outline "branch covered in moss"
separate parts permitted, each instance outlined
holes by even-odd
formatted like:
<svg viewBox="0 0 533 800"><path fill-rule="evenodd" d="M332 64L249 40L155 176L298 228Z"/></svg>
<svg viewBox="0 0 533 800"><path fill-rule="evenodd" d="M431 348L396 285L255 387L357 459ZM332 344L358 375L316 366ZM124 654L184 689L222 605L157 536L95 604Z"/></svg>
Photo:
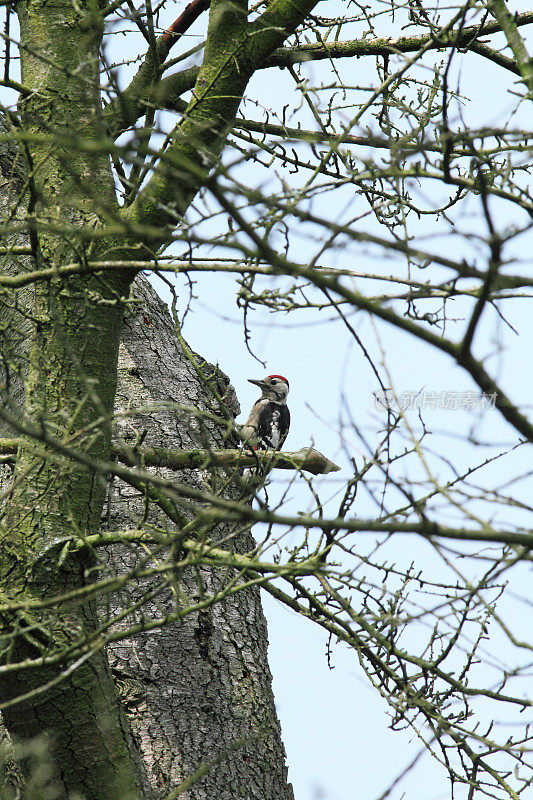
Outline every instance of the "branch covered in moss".
<svg viewBox="0 0 533 800"><path fill-rule="evenodd" d="M144 447L135 450L122 443L112 448L111 457L130 465L142 463L144 466L163 467L175 470L188 469L198 469L214 466L229 468L246 468L260 465L273 469L306 471L316 475L339 471L340 467L335 464L324 455L313 448L304 448L295 452L285 452L261 451L249 452L237 449L212 451L199 449L181 450L170 450L158 447ZM0 439L0 455L15 455L23 439L11 438L9 439Z"/></svg>
<svg viewBox="0 0 533 800"><path fill-rule="evenodd" d="M147 225L160 227L159 244L166 243L179 218L184 214L200 187L205 184L210 169L216 163L232 126L249 79L274 50L290 35L313 9L318 0L273 0L265 12L252 23L248 23L246 7L225 0L212 0L204 59L197 78L190 103L183 118L172 134L169 145L161 160L159 167L132 205L123 212L124 223L135 227Z"/></svg>
<svg viewBox="0 0 533 800"><path fill-rule="evenodd" d="M374 55L392 55L398 53L414 52L431 42L430 49L446 49L453 46L477 50L472 46L477 38L505 30L503 19L497 21L465 27L460 30L450 30L441 38L431 33L393 38L389 37L343 41L336 41L329 43L319 42L277 49L265 63L263 67L283 67L302 62ZM512 66L509 59L505 57L503 61L496 60L502 55L495 52L485 46L479 49L479 54L490 58L506 68L511 68L513 72L518 72L516 65ZM533 23L533 12L525 12L512 18L516 27Z"/></svg>
<svg viewBox="0 0 533 800"><path fill-rule="evenodd" d="M163 448L151 448L143 447L138 456L129 448L122 446L114 449L119 459L128 463L131 457L136 462L140 460L147 466L167 467L175 470L213 466L232 468L237 467L241 468L254 467L260 465L278 469L306 471L316 475L339 471L340 467L335 464L324 455L313 448L303 448L297 452L249 451L236 449L215 451L201 450L167 450Z"/></svg>
<svg viewBox="0 0 533 800"><path fill-rule="evenodd" d="M491 12L497 21L505 35L507 42L515 57L517 68L517 72L521 77L523 82L528 90L528 97L533 100L533 59L530 55L526 47L524 40L518 30L517 17L509 12L504 1L505 0L492 0L489 7Z"/></svg>

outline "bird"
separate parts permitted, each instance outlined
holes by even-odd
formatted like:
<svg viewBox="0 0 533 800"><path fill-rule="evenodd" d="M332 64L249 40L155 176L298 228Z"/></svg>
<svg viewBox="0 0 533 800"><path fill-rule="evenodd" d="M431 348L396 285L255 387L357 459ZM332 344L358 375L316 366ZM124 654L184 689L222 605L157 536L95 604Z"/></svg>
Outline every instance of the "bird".
<svg viewBox="0 0 533 800"><path fill-rule="evenodd" d="M261 389L262 395L253 405L247 420L241 428L242 441L256 450L280 450L289 432L290 420L290 414L287 404L287 398L289 391L289 381L281 375L269 375L262 380L250 379L247 380Z"/></svg>

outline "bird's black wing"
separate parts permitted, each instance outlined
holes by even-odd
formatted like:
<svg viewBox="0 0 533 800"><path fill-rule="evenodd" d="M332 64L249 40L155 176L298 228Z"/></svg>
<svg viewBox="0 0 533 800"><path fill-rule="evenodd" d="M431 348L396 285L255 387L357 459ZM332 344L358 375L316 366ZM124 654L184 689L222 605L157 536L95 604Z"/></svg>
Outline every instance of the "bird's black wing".
<svg viewBox="0 0 533 800"><path fill-rule="evenodd" d="M280 411L280 426L281 436L280 441L276 448L280 449L288 435L290 424L290 413L289 409L286 405L282 405Z"/></svg>
<svg viewBox="0 0 533 800"><path fill-rule="evenodd" d="M282 445L288 433L290 422L290 414L286 405L272 402L263 408L259 416L257 432L260 449L279 449Z"/></svg>

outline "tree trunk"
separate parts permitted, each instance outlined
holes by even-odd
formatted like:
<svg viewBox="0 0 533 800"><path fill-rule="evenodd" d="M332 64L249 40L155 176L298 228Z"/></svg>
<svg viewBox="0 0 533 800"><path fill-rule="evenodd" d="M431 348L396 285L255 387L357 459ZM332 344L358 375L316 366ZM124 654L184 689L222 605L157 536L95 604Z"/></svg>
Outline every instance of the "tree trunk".
<svg viewBox="0 0 533 800"><path fill-rule="evenodd" d="M137 798L148 795L148 784L103 651L98 652L62 681L58 678L69 662L66 658L41 668L3 673L0 680L0 696L2 703L27 694L27 699L3 710L3 719L12 739L26 741L43 734L50 752L50 768L47 780L50 797L64 798L75 793L96 800L110 797ZM78 530L78 521L94 519L100 493L103 502L106 487L94 489L97 481L67 463L58 468L53 459L39 457L27 445L20 448L14 475L8 466L3 470L0 528L3 546L0 555L0 599L6 603L24 603L51 597L86 584L85 570L95 561L86 549L60 563L60 540ZM66 421L66 410L75 407L76 397L71 385L72 362L51 354L52 336L37 356L36 343L53 317L40 326L40 315L46 302L46 287L32 287L19 291L4 290L1 295L0 378L2 410L22 423L24 406L31 423L31 407L40 404ZM96 604L68 602L56 607L29 612L22 608L0 614L0 663L5 666L66 649L79 636L90 636L97 626ZM16 211L25 180L24 157L14 144L0 147L0 166L3 179L0 204L4 224L17 220ZM27 258L7 253L2 256L2 273L17 274L28 268ZM2 238L3 247L29 247L30 236L16 233ZM55 336L71 346L74 340L65 329ZM12 436L13 430L3 420L0 433ZM50 406L53 393L62 394L55 409ZM82 303L78 311L81 317L89 303ZM27 775L32 760L26 760L23 769ZM2 134L10 131L2 119ZM54 302L52 289L47 301ZM45 384L47 375L50 379L51 388ZM48 350L49 362L42 356Z"/></svg>
<svg viewBox="0 0 533 800"><path fill-rule="evenodd" d="M162 794L199 771L199 776L180 797L195 799L254 798L283 800L293 798L287 779L279 726L276 715L267 660L267 633L257 588L248 588L194 613L185 614L186 606L219 591L234 577L231 572L189 568L178 573L163 593L115 626L117 630L139 620L148 622L184 608L184 618L109 646L109 660L137 747L132 750L130 735L115 701L105 658L99 654L56 689L34 702L14 706L4 717L11 733L24 738L41 730L56 738L52 751L58 765L54 776L58 798L75 789L90 797L99 797L106 780L106 769L124 759L129 771L126 782L122 776L107 796L130 796L134 785L147 797L151 788ZM147 411L132 415L134 409L170 402L222 417L224 410L216 401L209 386L226 395L230 412L238 409L235 396L225 376L190 352L177 333L169 313L144 278L136 280L133 295L142 301L126 312L119 355L116 434L133 445L142 434L147 444L168 447L224 447L224 427L184 410ZM9 383L5 384L4 408L20 407L23 397L21 376L28 356L27 318L12 307L13 295L4 295L2 349L11 364ZM120 481L110 483L104 511L104 528L114 530L152 523L170 526L151 506L148 513L143 495ZM123 546L110 547L100 565L101 574L135 572L146 550ZM127 590L99 608L100 618L110 618L130 605L150 584L133 579ZM253 547L252 535L219 528L209 533L212 539L245 552ZM180 480L198 486L223 480L224 475L193 470L180 473ZM15 151L6 147L0 156L5 189L18 187L10 175ZM121 746L121 756L112 764L89 750ZM31 308L32 290L18 291L20 308ZM101 723L89 731L82 722L86 711ZM32 687L55 674L38 670ZM11 259L4 264L3 271L19 271L22 267ZM1 422L0 435L9 436L14 432ZM135 763L140 753L148 779ZM102 775L88 775L104 762ZM4 191L3 219L10 199ZM159 552L155 564L170 556ZM25 675L18 691L29 687Z"/></svg>
<svg viewBox="0 0 533 800"><path fill-rule="evenodd" d="M257 588L247 589L152 633L111 646L110 660L117 675L136 680L128 714L153 786L160 788L185 780L205 762L218 761L184 796L196 800L248 798L292 798L292 790L287 784L284 752L271 689L271 677L267 660L267 631ZM221 416L208 385L214 383L219 395L226 395L231 412L239 410L234 393L226 376L191 352L179 339L168 311L143 278L134 285L134 294L144 302L125 321L120 352L117 412L168 402ZM184 411L173 410L117 419L121 437L132 443L142 434L146 444L175 448L224 446L224 427ZM151 619L219 591L233 576L231 572L204 570L187 569L179 577L178 597L169 590L155 602L143 606L138 618ZM143 522L145 499L121 482L114 482L106 523L109 529L124 529ZM251 535L219 527L209 537L243 552L255 547ZM108 563L118 572L134 568L139 554L121 545L111 550ZM200 487L213 478L197 470L185 471L187 484ZM156 514L148 519L155 523Z"/></svg>

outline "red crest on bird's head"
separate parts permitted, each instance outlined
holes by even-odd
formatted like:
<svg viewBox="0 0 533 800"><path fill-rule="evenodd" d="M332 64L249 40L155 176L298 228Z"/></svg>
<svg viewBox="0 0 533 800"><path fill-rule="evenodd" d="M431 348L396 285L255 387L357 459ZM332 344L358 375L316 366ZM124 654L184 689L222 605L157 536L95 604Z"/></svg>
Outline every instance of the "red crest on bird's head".
<svg viewBox="0 0 533 800"><path fill-rule="evenodd" d="M269 375L266 377L271 378L277 378L285 382L289 388L289 382L284 376L276 374L273 375Z"/></svg>

